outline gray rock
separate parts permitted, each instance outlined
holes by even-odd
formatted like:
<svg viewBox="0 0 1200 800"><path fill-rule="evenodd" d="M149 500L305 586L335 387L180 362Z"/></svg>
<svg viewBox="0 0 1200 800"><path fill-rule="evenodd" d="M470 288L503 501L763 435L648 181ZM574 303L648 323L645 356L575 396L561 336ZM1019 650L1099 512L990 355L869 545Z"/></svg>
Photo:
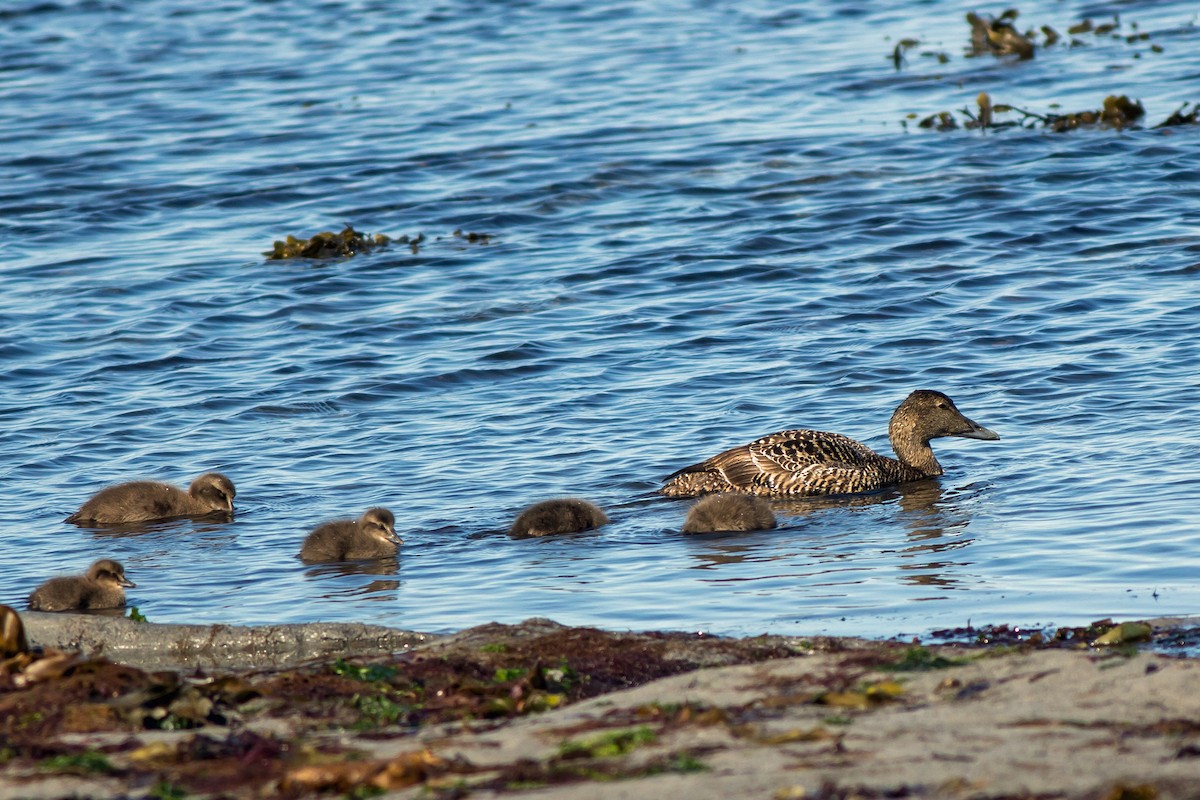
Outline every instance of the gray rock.
<svg viewBox="0 0 1200 800"><path fill-rule="evenodd" d="M158 624L134 621L121 617L52 613L24 612L21 616L31 645L103 656L117 662L151 670L209 668L233 669L285 666L312 659L344 655L363 656L404 652L438 638L432 635L360 623L315 623L256 626Z"/></svg>

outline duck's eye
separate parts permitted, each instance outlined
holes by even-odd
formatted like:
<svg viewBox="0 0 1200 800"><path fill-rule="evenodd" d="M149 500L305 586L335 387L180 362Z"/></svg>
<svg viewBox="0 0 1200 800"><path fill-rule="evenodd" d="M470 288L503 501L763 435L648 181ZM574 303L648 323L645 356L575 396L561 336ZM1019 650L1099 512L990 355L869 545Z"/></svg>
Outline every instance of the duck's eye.
<svg viewBox="0 0 1200 800"><path fill-rule="evenodd" d="M938 402L936 406L938 408L942 409L946 409L949 407L943 402Z"/></svg>

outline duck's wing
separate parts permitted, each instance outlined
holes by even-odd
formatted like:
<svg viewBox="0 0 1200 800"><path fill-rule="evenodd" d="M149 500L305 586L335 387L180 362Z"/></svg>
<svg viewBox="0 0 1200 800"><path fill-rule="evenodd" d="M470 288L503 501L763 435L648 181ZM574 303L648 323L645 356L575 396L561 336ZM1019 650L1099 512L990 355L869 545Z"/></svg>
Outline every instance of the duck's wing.
<svg viewBox="0 0 1200 800"><path fill-rule="evenodd" d="M856 491L877 481L878 465L882 457L861 443L839 434L803 429L778 432L758 439L746 445L728 450L706 461L704 466L711 470L717 470L734 486L776 494L824 494Z"/></svg>

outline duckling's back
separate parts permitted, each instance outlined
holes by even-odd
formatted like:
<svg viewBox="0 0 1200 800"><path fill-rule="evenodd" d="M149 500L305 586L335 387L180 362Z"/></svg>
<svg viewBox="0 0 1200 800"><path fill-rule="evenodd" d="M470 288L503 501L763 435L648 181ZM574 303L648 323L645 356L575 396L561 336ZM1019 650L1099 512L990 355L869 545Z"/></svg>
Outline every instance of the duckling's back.
<svg viewBox="0 0 1200 800"><path fill-rule="evenodd" d="M99 492L82 505L80 509L64 521L76 524L116 524L148 521L186 514L188 496L181 490L167 484L149 481L138 481L107 487Z"/></svg>

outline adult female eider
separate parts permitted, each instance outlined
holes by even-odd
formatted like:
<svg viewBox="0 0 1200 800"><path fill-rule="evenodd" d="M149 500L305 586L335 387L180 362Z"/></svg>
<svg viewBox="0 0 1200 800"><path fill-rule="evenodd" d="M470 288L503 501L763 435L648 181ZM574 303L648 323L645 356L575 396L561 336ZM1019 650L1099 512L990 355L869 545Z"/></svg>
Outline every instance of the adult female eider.
<svg viewBox="0 0 1200 800"><path fill-rule="evenodd" d="M172 485L149 481L138 481L107 487L88 500L77 512L66 518L66 522L82 525L97 524L121 524L142 522L179 517L200 517L216 514L233 514L234 484L224 475L214 472L202 475L194 480L186 492Z"/></svg>
<svg viewBox="0 0 1200 800"><path fill-rule="evenodd" d="M849 494L876 490L888 486L943 475L943 470L929 445L930 439L949 436L998 441L999 435L963 416L949 397L937 391L919 390L912 392L895 410L889 424L889 438L898 459L876 453L862 443L838 434L803 429L778 432L721 453L705 461L674 472L659 491L667 496L692 496L715 492L736 492L775 497Z"/></svg>
<svg viewBox="0 0 1200 800"><path fill-rule="evenodd" d="M358 520L346 519L322 523L306 537L299 554L300 558L306 562L330 562L386 558L395 556L402 539L395 534L393 513L385 508L370 508Z"/></svg>
<svg viewBox="0 0 1200 800"><path fill-rule="evenodd" d="M775 516L767 502L761 498L741 493L726 493L706 496L693 505L687 514L681 533L739 532L774 529L777 524Z"/></svg>
<svg viewBox="0 0 1200 800"><path fill-rule="evenodd" d="M102 609L119 608L125 605L124 588L137 586L126 578L124 568L120 563L110 559L101 559L92 564L87 573L82 576L53 578L45 582L31 593L29 600L29 609L40 611L66 611L86 609Z"/></svg>
<svg viewBox="0 0 1200 800"><path fill-rule="evenodd" d="M509 535L515 538L537 537L590 530L609 523L610 519L599 507L587 501L576 498L562 498L538 502L521 513L510 528Z"/></svg>

